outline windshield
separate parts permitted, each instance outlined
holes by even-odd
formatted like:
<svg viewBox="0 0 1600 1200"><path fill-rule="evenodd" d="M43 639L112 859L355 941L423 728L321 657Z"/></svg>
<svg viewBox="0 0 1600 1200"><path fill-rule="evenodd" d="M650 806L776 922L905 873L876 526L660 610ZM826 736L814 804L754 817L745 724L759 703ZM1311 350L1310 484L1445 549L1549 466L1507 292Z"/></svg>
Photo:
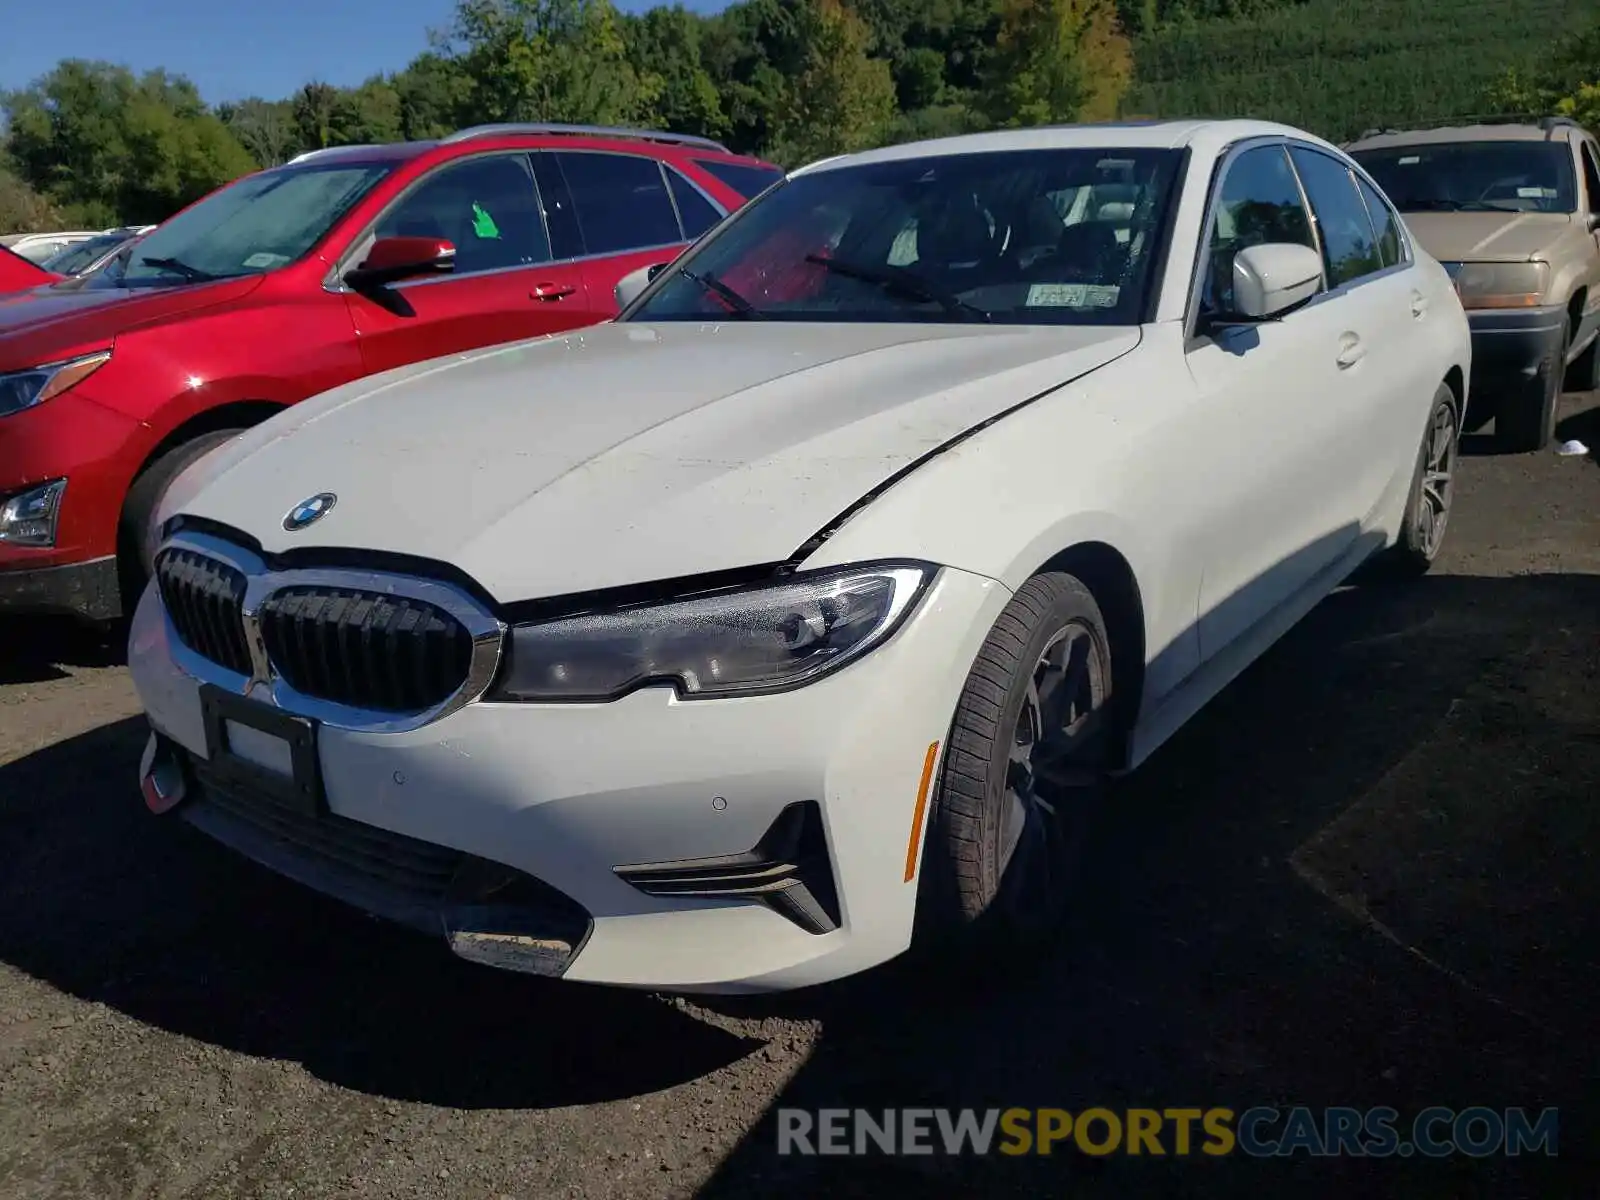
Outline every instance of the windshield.
<svg viewBox="0 0 1600 1200"><path fill-rule="evenodd" d="M1569 147L1564 143L1513 140L1425 144L1359 151L1352 154L1402 212L1461 211L1514 211L1571 213L1576 210L1576 184Z"/></svg>
<svg viewBox="0 0 1600 1200"><path fill-rule="evenodd" d="M1136 324L1140 321L1181 156L1172 150L1049 149L913 158L816 171L787 180L731 218L699 248L667 269L667 279L626 317L633 321L749 319L830 322L981 321L1022 324Z"/></svg>
<svg viewBox="0 0 1600 1200"><path fill-rule="evenodd" d="M42 264L46 269L64 275L73 275L89 267L108 251L128 240L130 235L118 233L100 236L72 244L53 255Z"/></svg>
<svg viewBox="0 0 1600 1200"><path fill-rule="evenodd" d="M367 164L273 170L249 176L219 190L157 227L119 256L118 269L100 272L91 277L97 285L121 287L163 285L263 273L300 259L390 168L384 163Z"/></svg>

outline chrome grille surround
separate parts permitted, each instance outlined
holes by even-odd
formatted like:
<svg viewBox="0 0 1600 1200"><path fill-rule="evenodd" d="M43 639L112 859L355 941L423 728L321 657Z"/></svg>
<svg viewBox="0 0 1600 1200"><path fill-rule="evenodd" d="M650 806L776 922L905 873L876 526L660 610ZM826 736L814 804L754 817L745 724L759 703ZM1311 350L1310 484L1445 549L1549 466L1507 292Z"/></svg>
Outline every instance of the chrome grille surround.
<svg viewBox="0 0 1600 1200"><path fill-rule="evenodd" d="M162 605L170 652L177 666L190 676L334 728L377 733L410 731L441 719L481 697L493 681L503 654L506 626L478 599L455 584L398 572L357 568L273 568L255 552L212 534L186 530L176 533L163 544L159 553L178 552L212 561L244 578L244 593L237 610L250 666L248 675L199 652L184 641L164 600ZM273 663L261 627L261 606L276 594L305 588L353 591L431 606L458 621L472 639L466 679L446 699L421 710L401 712L346 704L298 690Z"/></svg>

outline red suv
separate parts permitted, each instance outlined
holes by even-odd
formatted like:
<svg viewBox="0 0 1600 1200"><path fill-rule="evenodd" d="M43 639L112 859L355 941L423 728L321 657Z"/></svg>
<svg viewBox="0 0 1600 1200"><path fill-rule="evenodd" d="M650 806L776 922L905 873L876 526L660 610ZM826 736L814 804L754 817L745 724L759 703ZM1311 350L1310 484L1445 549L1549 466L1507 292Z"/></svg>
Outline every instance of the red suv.
<svg viewBox="0 0 1600 1200"><path fill-rule="evenodd" d="M565 126L499 125L465 129L438 141L316 151L224 186L156 228L105 267L87 276L0 297L0 611L64 611L100 621L118 618L144 586L153 511L173 477L202 454L287 406L356 378L438 356L593 324L616 314L614 287L624 275L670 256L782 176L780 169L703 139L661 133Z"/></svg>

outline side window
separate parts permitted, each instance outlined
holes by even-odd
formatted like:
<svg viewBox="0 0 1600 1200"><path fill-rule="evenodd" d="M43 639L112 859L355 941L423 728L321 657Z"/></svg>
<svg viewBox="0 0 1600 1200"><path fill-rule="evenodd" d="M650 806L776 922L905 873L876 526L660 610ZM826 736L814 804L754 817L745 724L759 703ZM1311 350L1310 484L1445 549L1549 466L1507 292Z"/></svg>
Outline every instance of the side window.
<svg viewBox="0 0 1600 1200"><path fill-rule="evenodd" d="M1396 265L1402 261L1402 245L1398 220L1392 208L1376 190L1357 175L1355 181L1365 203L1376 234L1381 264L1385 268Z"/></svg>
<svg viewBox="0 0 1600 1200"><path fill-rule="evenodd" d="M550 261L551 255L533 178L525 155L499 155L467 159L441 168L416 187L380 220L376 235L437 237L451 241L456 246L456 275Z"/></svg>
<svg viewBox="0 0 1600 1200"><path fill-rule="evenodd" d="M1338 287L1381 269L1382 263L1371 219L1350 172L1344 164L1321 152L1296 147L1291 149L1291 155L1304 185L1321 235L1324 259L1331 287Z"/></svg>
<svg viewBox="0 0 1600 1200"><path fill-rule="evenodd" d="M577 258L585 253L575 207L559 164L551 153L535 152L532 156L533 168L539 191L539 196L553 257L558 260Z"/></svg>
<svg viewBox="0 0 1600 1200"><path fill-rule="evenodd" d="M660 166L654 159L622 153L560 152L557 156L574 200L587 254L603 255L674 244L684 240Z"/></svg>
<svg viewBox="0 0 1600 1200"><path fill-rule="evenodd" d="M696 239L720 220L722 214L687 180L675 170L669 167L666 173L681 222L683 235L686 240Z"/></svg>
<svg viewBox="0 0 1600 1200"><path fill-rule="evenodd" d="M1591 213L1600 212L1600 160L1597 160L1594 144L1586 139L1580 142L1586 194L1588 198L1587 211Z"/></svg>
<svg viewBox="0 0 1600 1200"><path fill-rule="evenodd" d="M1233 259L1242 248L1265 243L1292 243L1316 248L1310 220L1283 146L1272 145L1244 151L1231 163L1221 184L1202 285L1202 311L1225 314L1234 310Z"/></svg>

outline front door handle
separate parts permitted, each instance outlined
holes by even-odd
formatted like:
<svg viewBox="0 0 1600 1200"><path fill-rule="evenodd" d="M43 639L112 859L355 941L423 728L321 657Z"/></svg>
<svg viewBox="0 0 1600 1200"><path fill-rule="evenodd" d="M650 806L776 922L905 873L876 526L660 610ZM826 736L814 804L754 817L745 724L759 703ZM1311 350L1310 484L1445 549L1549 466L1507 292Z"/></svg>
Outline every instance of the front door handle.
<svg viewBox="0 0 1600 1200"><path fill-rule="evenodd" d="M577 290L575 286L550 283L535 284L529 293L530 299L541 301L558 301L574 294Z"/></svg>
<svg viewBox="0 0 1600 1200"><path fill-rule="evenodd" d="M1340 369L1348 369L1356 365L1365 356L1365 347L1358 335L1352 332L1347 332L1341 335L1337 362Z"/></svg>
<svg viewBox="0 0 1600 1200"><path fill-rule="evenodd" d="M1430 305L1427 298L1419 292L1413 292L1411 299L1411 311L1414 318L1421 320L1426 314Z"/></svg>

